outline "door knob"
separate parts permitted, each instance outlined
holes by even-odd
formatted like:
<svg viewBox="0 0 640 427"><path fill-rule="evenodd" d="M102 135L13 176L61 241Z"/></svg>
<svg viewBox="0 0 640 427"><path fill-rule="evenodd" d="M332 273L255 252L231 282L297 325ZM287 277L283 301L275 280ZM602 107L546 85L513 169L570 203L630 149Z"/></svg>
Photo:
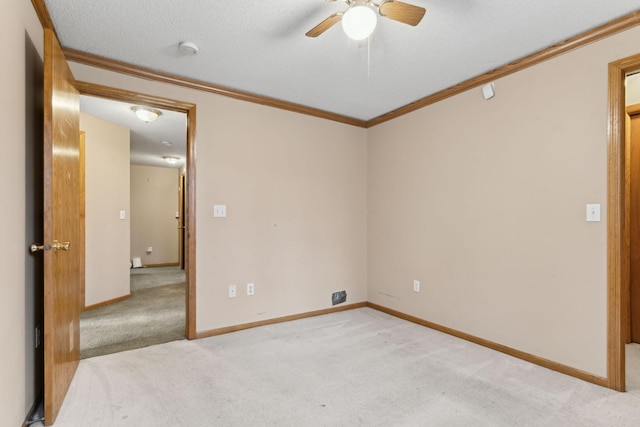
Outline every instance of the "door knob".
<svg viewBox="0 0 640 427"><path fill-rule="evenodd" d="M30 252L33 253L37 252L38 251L50 250L51 249L51 245L41 245L37 243L35 243L30 246Z"/></svg>
<svg viewBox="0 0 640 427"><path fill-rule="evenodd" d="M44 251L53 249L56 251L61 249L62 250L69 251L70 247L70 242L61 243L56 240L54 240L52 245L41 245L37 243L32 244L29 249L32 254L39 251Z"/></svg>

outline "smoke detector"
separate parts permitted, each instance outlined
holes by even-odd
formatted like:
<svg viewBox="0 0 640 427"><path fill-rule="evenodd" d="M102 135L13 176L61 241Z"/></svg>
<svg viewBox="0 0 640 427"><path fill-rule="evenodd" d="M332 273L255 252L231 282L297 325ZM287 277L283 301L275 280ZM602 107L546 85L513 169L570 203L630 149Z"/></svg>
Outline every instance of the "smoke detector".
<svg viewBox="0 0 640 427"><path fill-rule="evenodd" d="M186 55L193 56L197 55L199 53L199 49L196 44L195 44L191 42L182 42L179 44L179 48L182 53Z"/></svg>

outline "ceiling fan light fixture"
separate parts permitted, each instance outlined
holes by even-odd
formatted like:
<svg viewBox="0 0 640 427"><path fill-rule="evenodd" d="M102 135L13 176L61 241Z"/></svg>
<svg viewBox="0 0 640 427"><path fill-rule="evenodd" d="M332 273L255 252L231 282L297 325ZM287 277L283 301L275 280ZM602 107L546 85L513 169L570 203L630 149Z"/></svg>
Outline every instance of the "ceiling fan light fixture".
<svg viewBox="0 0 640 427"><path fill-rule="evenodd" d="M344 14L341 21L344 32L350 38L354 40L363 40L369 37L375 29L377 23L377 19L375 11L371 7L361 4L350 7Z"/></svg>
<svg viewBox="0 0 640 427"><path fill-rule="evenodd" d="M131 108L138 118L144 122L149 123L155 121L162 113L158 110L142 106L136 106Z"/></svg>

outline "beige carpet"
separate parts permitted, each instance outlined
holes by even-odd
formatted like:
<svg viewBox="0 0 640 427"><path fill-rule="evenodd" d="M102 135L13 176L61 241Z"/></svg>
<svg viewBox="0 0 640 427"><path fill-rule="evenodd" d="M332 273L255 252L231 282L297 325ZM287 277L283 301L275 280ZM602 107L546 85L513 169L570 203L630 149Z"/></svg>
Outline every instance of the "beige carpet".
<svg viewBox="0 0 640 427"><path fill-rule="evenodd" d="M185 338L185 284L184 272L177 267L157 267L131 270L131 297L126 300L83 312L80 319L80 340L81 358L88 358L178 340Z"/></svg>
<svg viewBox="0 0 640 427"><path fill-rule="evenodd" d="M640 388L637 362L629 370L631 391L618 393L372 310L364 308L243 331L195 341L180 341L82 360L56 423L55 427L120 426L490 426L640 426ZM629 361L639 356L638 346L631 346Z"/></svg>

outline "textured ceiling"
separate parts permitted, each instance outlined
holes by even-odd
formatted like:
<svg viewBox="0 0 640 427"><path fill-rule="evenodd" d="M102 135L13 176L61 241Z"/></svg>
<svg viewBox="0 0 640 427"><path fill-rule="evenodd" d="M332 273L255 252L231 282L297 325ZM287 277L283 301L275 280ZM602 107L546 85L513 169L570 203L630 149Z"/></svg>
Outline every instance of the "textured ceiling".
<svg viewBox="0 0 640 427"><path fill-rule="evenodd" d="M328 2L321 0L194 0L186 1L164 0L45 0L61 44L67 48L211 84L297 104L365 121L374 118L640 9L640 0L502 0L408 0L404 2L427 8L427 14L416 28L381 17L369 43L349 41L338 23L316 39L305 37L306 32L333 13L348 9L344 1ZM134 164L165 166L162 155L185 156L186 134L185 115L166 110L157 122L145 124L133 116L130 104L82 96L81 109L91 115L131 129L131 159ZM184 41L195 42L201 53L193 57L183 55L177 46Z"/></svg>
<svg viewBox="0 0 640 427"><path fill-rule="evenodd" d="M194 0L186 1L164 0L45 0L61 42L64 47L175 75L331 112L362 120L371 119L615 19L640 8L640 0L408 0L404 2L427 8L427 12L421 23L414 27L384 18L380 19L369 44L349 41L338 24L317 38L304 37L306 32L334 12L347 10L344 1L328 2L321 0ZM182 55L177 47L181 41L192 41L200 47L200 54L192 57Z"/></svg>

